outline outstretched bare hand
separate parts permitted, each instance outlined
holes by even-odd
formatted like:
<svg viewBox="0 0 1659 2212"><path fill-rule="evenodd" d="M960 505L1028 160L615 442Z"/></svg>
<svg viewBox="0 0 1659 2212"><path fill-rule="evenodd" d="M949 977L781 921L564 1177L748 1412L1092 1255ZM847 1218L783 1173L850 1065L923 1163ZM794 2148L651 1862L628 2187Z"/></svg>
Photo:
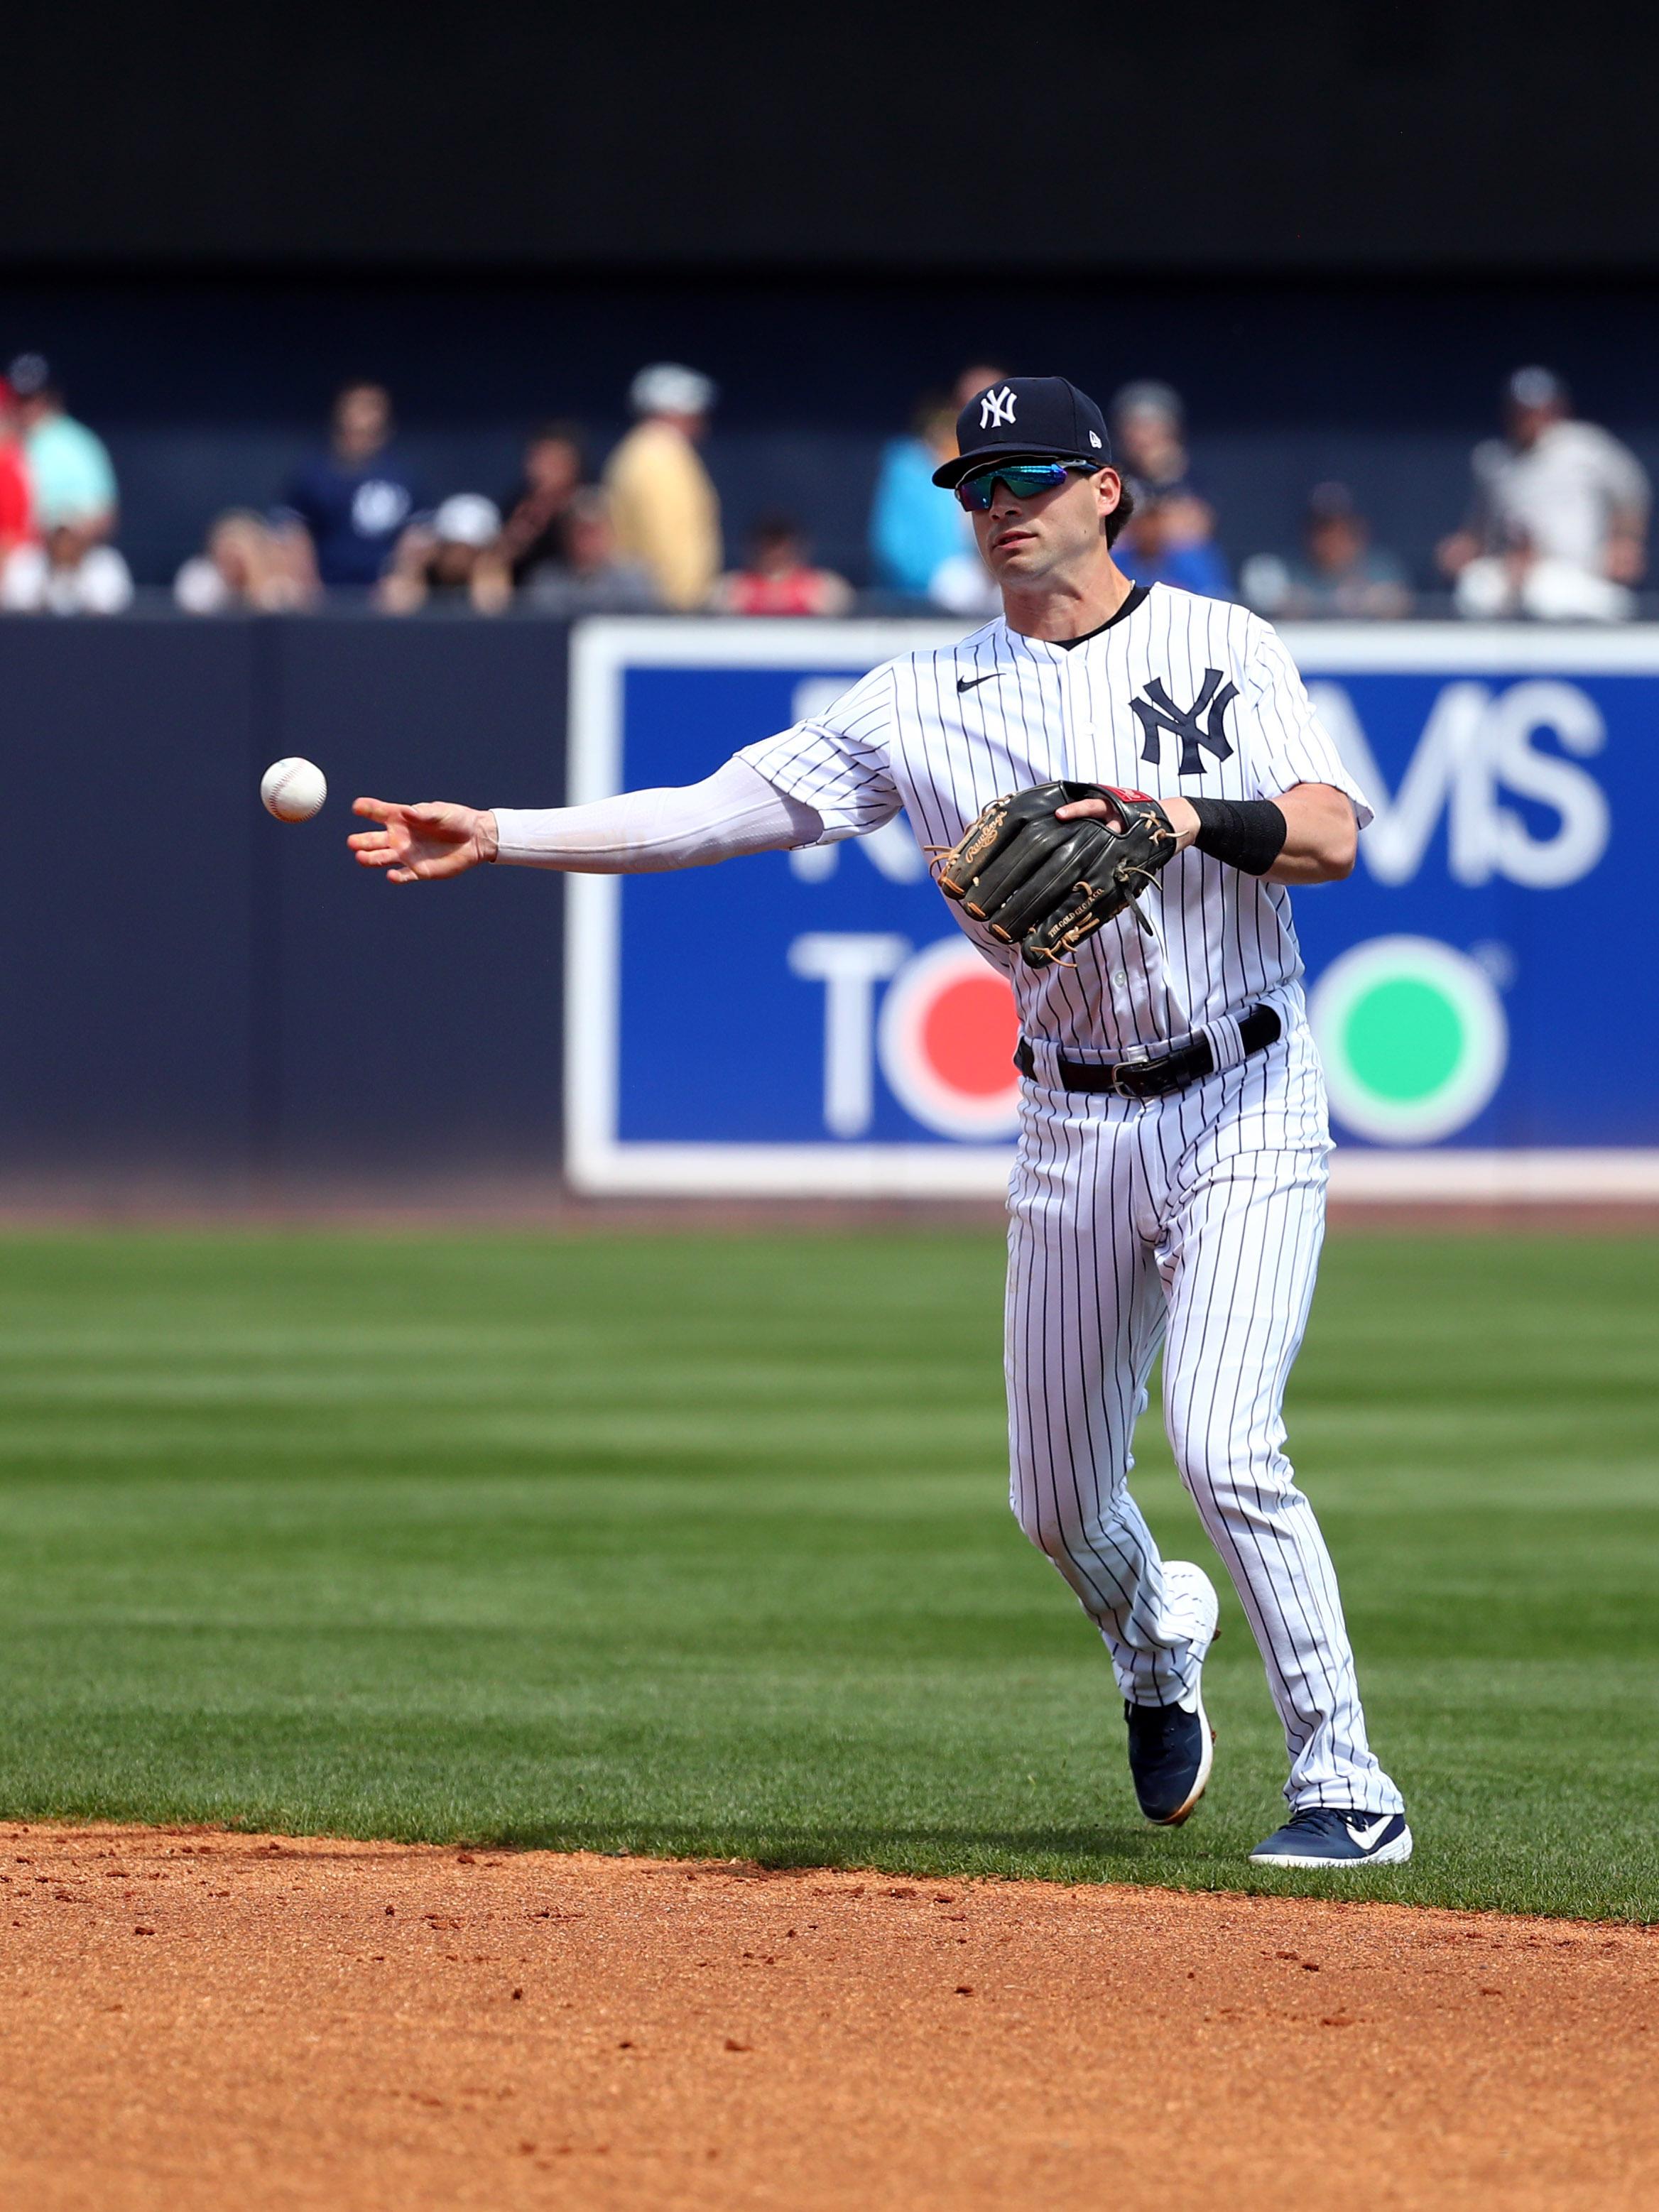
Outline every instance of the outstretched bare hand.
<svg viewBox="0 0 1659 2212"><path fill-rule="evenodd" d="M354 802L353 811L381 826L350 836L348 842L362 866L387 871L387 881L398 884L454 876L496 857L496 825L493 813L452 803L437 802L405 805L361 796Z"/></svg>

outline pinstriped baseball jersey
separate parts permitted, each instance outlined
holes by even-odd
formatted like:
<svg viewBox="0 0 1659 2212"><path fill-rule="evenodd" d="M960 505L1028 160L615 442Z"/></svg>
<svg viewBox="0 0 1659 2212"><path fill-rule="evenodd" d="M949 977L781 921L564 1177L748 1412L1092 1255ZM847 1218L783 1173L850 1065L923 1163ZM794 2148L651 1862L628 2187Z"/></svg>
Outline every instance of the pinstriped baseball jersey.
<svg viewBox="0 0 1659 2212"><path fill-rule="evenodd" d="M1152 936L1126 915L1079 946L1075 966L1034 971L952 904L948 910L1015 988L1036 1070L1021 1085L1021 1130L1011 1186L1006 1346L1012 1506L1024 1530L1063 1574L1103 1638L1125 1700L1150 1706L1192 1701L1216 1613L1207 1582L1190 1564L1166 1565L1127 1487L1133 1435L1162 1344L1165 1420L1177 1464L1257 1637L1291 1756L1291 1804L1393 1814L1403 1801L1370 1749L1335 1576L1316 1521L1284 1451L1283 1392L1309 1311L1322 1232L1328 1142L1322 1085L1302 1003L1301 963L1286 891L1189 849L1167 866L1144 897ZM905 655L873 671L830 708L741 756L777 788L816 810L830 838L863 834L905 810L921 842L947 847L994 798L1054 779L1096 781L1169 794L1253 799L1316 781L1347 793L1363 824L1370 812L1313 714L1297 672L1270 627L1243 610L1160 586L1133 592L1109 624L1068 647L1023 637L999 618L950 650ZM1211 1074L1146 1101L1064 1089L1055 1056L1100 1059L1181 1042L1201 1029L1212 1048ZM1280 1013L1279 1041L1247 1057L1237 1023L1260 1000Z"/></svg>
<svg viewBox="0 0 1659 2212"><path fill-rule="evenodd" d="M903 810L923 845L951 846L981 808L998 796L1057 778L1102 782L1164 797L1273 798L1299 782L1325 782L1349 793L1364 824L1370 812L1314 714L1297 668L1268 624L1243 608L1158 585L1137 592L1106 627L1069 647L1024 637L998 618L950 649L908 654L876 668L821 715L744 750L743 757L780 790L816 809L830 839L867 833ZM1133 1046L1156 1048L1238 1011L1299 977L1303 969L1285 888L1246 876L1189 848L1165 868L1142 902L1154 936L1126 912L1078 948L1075 964L1033 971L953 903L950 911L987 957L1012 976L1025 1032L1081 1056L1108 1057Z"/></svg>

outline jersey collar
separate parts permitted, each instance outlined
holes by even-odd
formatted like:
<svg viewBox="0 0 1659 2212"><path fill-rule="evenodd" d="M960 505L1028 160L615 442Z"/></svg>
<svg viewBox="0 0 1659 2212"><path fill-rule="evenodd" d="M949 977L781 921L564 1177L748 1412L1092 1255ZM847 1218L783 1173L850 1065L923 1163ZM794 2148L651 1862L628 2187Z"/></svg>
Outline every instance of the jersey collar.
<svg viewBox="0 0 1659 2212"><path fill-rule="evenodd" d="M1150 597L1151 586L1136 582L1117 611L1091 630L1064 640L1036 639L1014 631L1008 625L1006 616L1000 617L1006 637L1012 646L1036 651L1038 647L1053 655L1064 655L1131 618Z"/></svg>

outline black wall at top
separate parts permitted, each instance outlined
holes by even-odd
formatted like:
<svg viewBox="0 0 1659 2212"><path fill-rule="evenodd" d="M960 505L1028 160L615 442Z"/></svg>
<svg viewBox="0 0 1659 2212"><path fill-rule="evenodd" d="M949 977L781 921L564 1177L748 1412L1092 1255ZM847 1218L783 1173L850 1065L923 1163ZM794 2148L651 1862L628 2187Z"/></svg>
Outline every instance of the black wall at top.
<svg viewBox="0 0 1659 2212"><path fill-rule="evenodd" d="M98 4L15 11L5 33L6 123L0 133L0 258L11 263L906 268L1651 269L1659 259L1659 136L1651 130L1655 42L1651 10L1620 0L1547 9L1527 0L1194 0L1187 5L1023 9L1000 0L923 8L851 0L805 11L739 4L593 9L536 0L438 11L364 0L211 9L193 0L118 7Z"/></svg>

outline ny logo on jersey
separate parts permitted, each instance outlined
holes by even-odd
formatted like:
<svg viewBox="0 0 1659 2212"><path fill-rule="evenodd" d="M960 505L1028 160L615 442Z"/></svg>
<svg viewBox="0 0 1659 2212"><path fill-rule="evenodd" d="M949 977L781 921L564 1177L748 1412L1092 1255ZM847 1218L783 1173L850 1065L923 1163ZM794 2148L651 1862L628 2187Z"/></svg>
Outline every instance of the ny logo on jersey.
<svg viewBox="0 0 1659 2212"><path fill-rule="evenodd" d="M1222 687L1222 672L1207 668L1203 684L1190 709L1183 711L1175 706L1160 679L1153 678L1146 685L1146 695L1129 702L1143 728L1142 759L1161 766L1163 736L1166 732L1182 740L1178 775L1200 774L1204 768L1200 751L1208 750L1218 762L1231 757L1233 749L1222 727L1225 710L1237 696L1237 687L1230 681ZM1207 724L1200 728L1200 719L1207 710Z"/></svg>
<svg viewBox="0 0 1659 2212"><path fill-rule="evenodd" d="M986 428L1014 423L1017 396L1006 383L1000 392L988 391L981 395L980 427Z"/></svg>

